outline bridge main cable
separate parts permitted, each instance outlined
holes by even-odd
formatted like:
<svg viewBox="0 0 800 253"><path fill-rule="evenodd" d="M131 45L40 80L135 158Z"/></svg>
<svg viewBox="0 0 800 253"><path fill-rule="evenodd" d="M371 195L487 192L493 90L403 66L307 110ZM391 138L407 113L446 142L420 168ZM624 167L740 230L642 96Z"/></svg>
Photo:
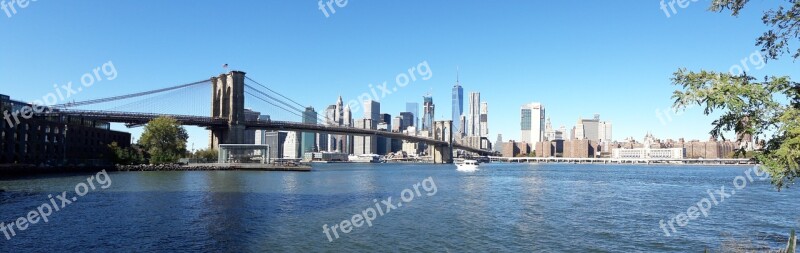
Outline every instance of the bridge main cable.
<svg viewBox="0 0 800 253"><path fill-rule="evenodd" d="M204 80L181 85L165 88L155 90L124 95L98 99L91 100L79 102L73 102L64 104L54 105L51 107L56 107L67 108L88 105L96 104L113 101L143 96L164 92L179 89L201 84L210 82L210 80Z"/></svg>

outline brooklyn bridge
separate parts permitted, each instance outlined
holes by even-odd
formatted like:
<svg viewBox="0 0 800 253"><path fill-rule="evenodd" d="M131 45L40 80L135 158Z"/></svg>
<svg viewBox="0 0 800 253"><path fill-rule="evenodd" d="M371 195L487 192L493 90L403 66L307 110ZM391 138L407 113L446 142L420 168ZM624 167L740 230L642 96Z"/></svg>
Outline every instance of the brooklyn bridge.
<svg viewBox="0 0 800 253"><path fill-rule="evenodd" d="M114 123L123 123L130 127L143 125L156 118L164 116L174 118L182 125L203 127L211 131L210 147L215 148L222 144L253 144L245 142L247 130L266 130L308 132L355 136L374 136L427 144L429 152L435 163L453 163L453 150L458 149L482 155L490 154L492 151L454 142L452 120L435 121L427 135L418 135L387 131L326 124L326 120L319 117L310 121L306 120L294 121L297 117L302 118L305 106L286 96L246 76L246 72L232 71L209 79L154 90L85 101L73 102L51 106L51 110L35 113L35 117L67 116ZM245 118L246 108L260 110L271 116L271 120L254 120Z"/></svg>

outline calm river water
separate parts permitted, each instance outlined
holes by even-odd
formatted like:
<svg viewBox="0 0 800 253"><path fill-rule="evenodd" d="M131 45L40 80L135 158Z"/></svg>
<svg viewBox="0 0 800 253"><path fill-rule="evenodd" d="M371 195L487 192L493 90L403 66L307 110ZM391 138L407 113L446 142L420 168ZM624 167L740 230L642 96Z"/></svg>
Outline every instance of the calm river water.
<svg viewBox="0 0 800 253"><path fill-rule="evenodd" d="M7 225L32 212L45 213L47 203L56 203L60 211L52 211L45 224L39 216L36 224L24 224L25 230L14 227L16 235L8 240L0 233L0 252L148 252L152 251L259 252L409 252L702 252L705 247L716 248L727 238L746 238L777 246L785 244L787 232L800 225L800 191L794 187L779 193L766 181L753 180L730 196L714 205L708 194L723 187L730 194L737 176L746 176L747 167L710 167L686 166L485 164L477 173L459 173L450 165L394 164L321 164L309 173L281 172L121 172L94 179L94 191L86 182L91 173L0 180L0 220ZM659 226L705 199L712 203L707 216L700 215L683 227L673 221L674 231L667 227L670 236ZM83 196L75 195L76 185L87 193ZM69 205L59 198L65 190ZM322 230L336 225L335 232ZM390 205L382 204L391 196ZM371 215L370 226L364 220Z"/></svg>

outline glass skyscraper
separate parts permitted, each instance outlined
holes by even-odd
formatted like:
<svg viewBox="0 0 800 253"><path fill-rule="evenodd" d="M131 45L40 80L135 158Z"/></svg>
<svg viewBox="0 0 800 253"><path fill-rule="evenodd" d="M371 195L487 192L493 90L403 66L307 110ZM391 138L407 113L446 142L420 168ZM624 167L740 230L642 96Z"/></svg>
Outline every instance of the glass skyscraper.
<svg viewBox="0 0 800 253"><path fill-rule="evenodd" d="M406 105L406 112L410 112L412 115L412 121L410 125L408 126L414 126L418 127L419 123L418 121L420 116L419 111L419 103L413 102L408 102Z"/></svg>
<svg viewBox="0 0 800 253"><path fill-rule="evenodd" d="M422 126L422 130L432 130L435 112L435 105L434 105L432 96L428 95L424 96L423 97L424 101L423 108L424 112L423 113Z"/></svg>
<svg viewBox="0 0 800 253"><path fill-rule="evenodd" d="M459 136L463 136L464 133L466 133L465 129L461 129L461 117L463 113L463 89L459 82L457 77L457 81L453 88L452 93L452 118L453 122L454 132L459 134Z"/></svg>

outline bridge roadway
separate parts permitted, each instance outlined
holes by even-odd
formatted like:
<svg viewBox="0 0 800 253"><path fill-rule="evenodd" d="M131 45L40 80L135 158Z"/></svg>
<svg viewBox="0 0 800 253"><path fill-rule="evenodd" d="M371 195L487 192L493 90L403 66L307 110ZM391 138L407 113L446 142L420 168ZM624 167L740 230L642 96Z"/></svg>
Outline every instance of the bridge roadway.
<svg viewBox="0 0 800 253"><path fill-rule="evenodd" d="M137 125L143 125L156 118L164 116L174 118L183 125L189 125L209 128L220 127L228 127L228 119L199 116L142 113L81 110L61 110L58 111L35 113L36 116L50 117L55 116L70 116L81 117L87 119L119 123L123 123ZM283 121L247 121L242 124L249 129L255 129L310 132L347 135L368 136L377 136L395 139L426 143L430 145L450 145L448 142L419 136L414 136L391 132L367 129L354 128L350 127L328 126L313 124ZM492 152L484 150L453 143L453 148L481 154L488 154Z"/></svg>

